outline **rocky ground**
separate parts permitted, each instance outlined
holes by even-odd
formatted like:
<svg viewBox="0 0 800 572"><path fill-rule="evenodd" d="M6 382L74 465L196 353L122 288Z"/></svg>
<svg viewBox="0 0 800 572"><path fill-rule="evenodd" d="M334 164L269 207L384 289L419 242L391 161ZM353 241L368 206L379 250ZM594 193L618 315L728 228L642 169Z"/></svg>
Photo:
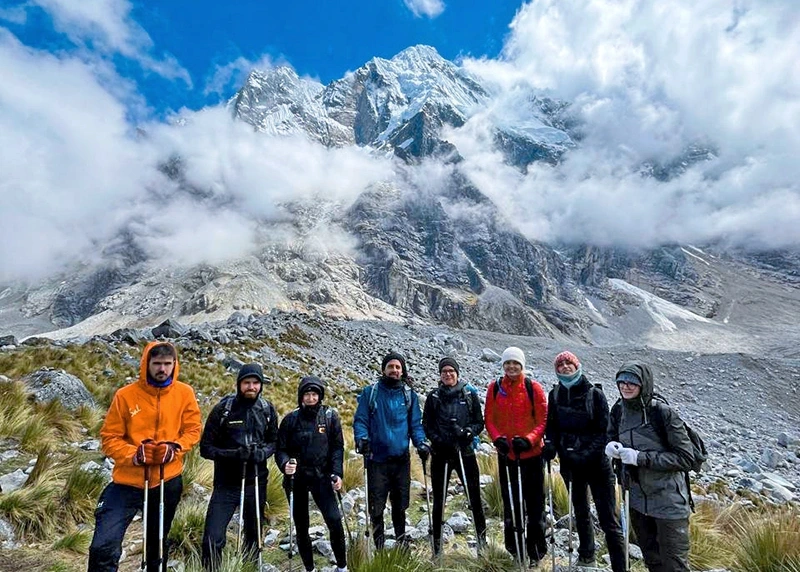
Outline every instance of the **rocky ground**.
<svg viewBox="0 0 800 572"><path fill-rule="evenodd" d="M597 347L550 339L524 337L417 324L386 322L336 321L320 316L275 312L262 316L235 314L224 322L187 327L171 320L152 330L120 330L110 335L58 341L30 338L21 343L12 338L3 338L2 353L15 352L39 344L67 347L76 344L98 344L112 348L133 368L137 365L141 341L160 336L174 340L181 352L192 352L233 372L245 361L265 362L275 385L264 390L267 397L290 377L290 372L319 375L331 385L331 399L339 406L352 407L357 390L375 377L382 356L390 349L405 353L417 389L424 394L437 382L436 362L444 355L456 356L461 365L462 377L483 390L500 371L499 355L507 345L517 345L525 350L528 371L548 389L555 381L551 365L554 355L566 348L578 354L591 381L602 383L610 402L617 398L612 376L624 360L641 360L653 366L657 388L678 410L684 418L703 435L709 452L708 467L693 478L710 499L731 494L744 503L783 503L800 501L800 395L800 360L769 356L658 350L642 346L624 345ZM79 379L61 372L43 369L25 378L31 392L43 401L58 396L66 403L90 403L92 398ZM33 464L8 441L0 443L0 483L5 493L22 485ZM18 540L8 523L0 520L0 541L5 549L18 546ZM469 519L454 514L453 533L467 540ZM363 516L363 491L355 490L344 501ZM72 446L89 451L99 448L96 440L89 438ZM424 518L412 523L424 543L428 522ZM88 464L86 468L108 472L108 462ZM201 402L214 402L219 396L198 393ZM269 539L280 543L275 530Z"/></svg>

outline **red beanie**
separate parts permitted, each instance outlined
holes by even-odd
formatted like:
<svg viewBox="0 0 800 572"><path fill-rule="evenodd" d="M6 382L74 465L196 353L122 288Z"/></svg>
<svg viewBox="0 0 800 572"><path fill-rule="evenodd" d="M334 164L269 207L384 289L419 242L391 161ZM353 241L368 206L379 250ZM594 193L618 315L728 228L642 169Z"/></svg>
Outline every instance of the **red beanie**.
<svg viewBox="0 0 800 572"><path fill-rule="evenodd" d="M568 351L563 351L557 355L554 362L554 366L556 370L562 363L566 362L570 363L574 365L576 369L580 367L580 362L578 358L572 353Z"/></svg>

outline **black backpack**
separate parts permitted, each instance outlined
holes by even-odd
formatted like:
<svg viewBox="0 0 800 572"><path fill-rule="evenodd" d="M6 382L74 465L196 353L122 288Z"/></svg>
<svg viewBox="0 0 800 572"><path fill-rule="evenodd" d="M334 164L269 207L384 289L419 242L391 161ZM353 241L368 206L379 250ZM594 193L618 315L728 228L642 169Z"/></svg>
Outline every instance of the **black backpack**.
<svg viewBox="0 0 800 572"><path fill-rule="evenodd" d="M595 417L595 407L596 391L604 395L604 392L602 384L598 383L591 384L587 392L586 402L586 410L590 421L594 421ZM557 400L559 384L555 384L553 388L555 399L548 403L548 408L558 408L558 398Z"/></svg>
<svg viewBox="0 0 800 572"><path fill-rule="evenodd" d="M684 427L691 443L693 456L692 464L690 470L697 472L701 471L704 464L708 457L706 447L702 438L685 420ZM654 427L664 445L668 446L669 442L667 432L667 428L659 407L651 407L650 409ZM689 498L689 502L692 512L696 511L692 495L688 470L684 472ZM655 392L652 398L669 406L669 403L665 397Z"/></svg>
<svg viewBox="0 0 800 572"><path fill-rule="evenodd" d="M221 417L221 423L226 423L231 411L233 403L237 395L236 393L232 393L225 396L222 401L224 408ZM269 426L271 409L268 404L263 398L259 396L255 407L257 411L265 413L267 426Z"/></svg>

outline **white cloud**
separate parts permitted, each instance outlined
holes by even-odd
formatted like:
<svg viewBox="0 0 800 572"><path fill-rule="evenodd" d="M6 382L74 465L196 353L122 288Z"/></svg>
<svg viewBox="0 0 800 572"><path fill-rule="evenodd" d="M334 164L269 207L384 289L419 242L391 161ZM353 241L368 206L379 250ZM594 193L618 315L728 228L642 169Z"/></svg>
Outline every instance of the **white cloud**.
<svg viewBox="0 0 800 572"><path fill-rule="evenodd" d="M127 0L30 0L32 5L37 5L49 13L52 18L55 29L64 34L77 44L82 44L99 53L112 54L117 53L139 63L144 69L158 74L168 79L180 80L191 86L192 82L188 71L183 68L173 56L166 54L157 57L152 55L153 43L146 31L131 18L131 3Z"/></svg>
<svg viewBox="0 0 800 572"><path fill-rule="evenodd" d="M14 24L21 25L26 23L27 19L27 12L23 6L14 6L16 7L0 8L0 19Z"/></svg>
<svg viewBox="0 0 800 572"><path fill-rule="evenodd" d="M273 61L271 56L266 55L256 61L251 61L241 56L223 65L217 65L207 79L204 89L204 95L215 94L223 96L228 96L242 85L246 77L253 69L264 70L268 70L277 65L289 65L282 62L279 64Z"/></svg>
<svg viewBox="0 0 800 572"><path fill-rule="evenodd" d="M432 19L440 15L445 9L445 3L441 0L404 0L404 4L409 8L416 17L420 17L425 16Z"/></svg>
<svg viewBox="0 0 800 572"><path fill-rule="evenodd" d="M150 175L147 154L131 136L124 105L98 84L94 68L76 59L62 59L26 48L5 31L0 30L0 69L4 69L4 79L0 84L0 193L3 207L0 211L0 224L4 237L0 245L0 278L46 273L61 261L108 239L116 229L116 209L141 192Z"/></svg>
<svg viewBox="0 0 800 572"><path fill-rule="evenodd" d="M490 126L483 114L475 117L452 139L466 158L464 166L480 188L512 214L531 238L612 244L650 245L673 241L728 240L742 245L779 247L800 245L800 164L795 160L800 150L800 63L800 5L791 1L747 2L677 0L666 4L632 0L585 0L566 3L553 0L538 0L523 7L511 25L511 32L500 61L466 60L465 67L494 85L493 115L511 114L519 103L516 90L530 90L572 102L572 113L581 123L582 140L557 168L536 164L523 176L504 166L499 156L485 148L491 144ZM684 174L665 183L639 175L643 162L667 163L676 159L689 145L712 144L719 158L689 167Z"/></svg>
<svg viewBox="0 0 800 572"><path fill-rule="evenodd" d="M174 124L156 123L142 125L146 135L140 136L127 121L128 105L125 82L108 69L101 69L67 53L59 57L26 47L8 32L0 30L0 66L7 74L0 84L0 202L0 227L5 231L0 247L0 282L22 278L38 279L75 263L75 259L100 260L103 249L123 231L154 260L185 265L201 262L213 263L250 253L256 246L288 240L285 228L279 236L264 231L265 222L286 219L280 205L294 200L311 204L334 203L345 209L367 185L393 177L391 162L373 157L363 148L327 149L304 138L275 138L254 132L251 126L233 120L228 110L221 106L183 113ZM199 197L167 180L158 170L159 163L176 154L183 158L187 183L200 191ZM311 244L324 244L329 251L352 249L352 241L331 227L306 237Z"/></svg>

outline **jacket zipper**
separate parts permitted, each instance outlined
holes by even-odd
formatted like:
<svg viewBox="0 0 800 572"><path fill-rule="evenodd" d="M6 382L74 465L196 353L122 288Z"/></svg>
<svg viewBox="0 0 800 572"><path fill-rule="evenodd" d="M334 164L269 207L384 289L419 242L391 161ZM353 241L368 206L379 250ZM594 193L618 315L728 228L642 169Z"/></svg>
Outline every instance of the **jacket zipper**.
<svg viewBox="0 0 800 572"><path fill-rule="evenodd" d="M646 495L640 481L639 486L644 502L644 514L649 516L648 511L648 499ZM631 448L635 450L634 436L633 427L629 431L630 434Z"/></svg>

